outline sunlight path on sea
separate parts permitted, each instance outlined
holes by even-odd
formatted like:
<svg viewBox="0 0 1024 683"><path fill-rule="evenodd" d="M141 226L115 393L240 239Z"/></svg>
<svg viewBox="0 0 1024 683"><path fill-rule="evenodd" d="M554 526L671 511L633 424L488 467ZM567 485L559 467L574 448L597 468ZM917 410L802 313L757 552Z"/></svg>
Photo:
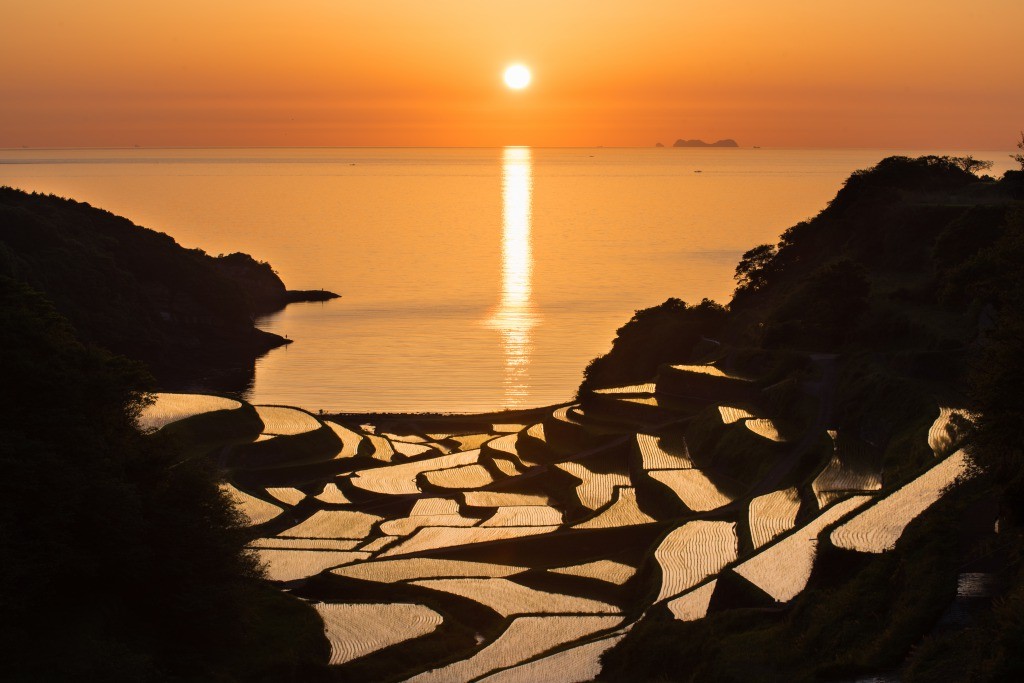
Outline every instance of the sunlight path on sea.
<svg viewBox="0 0 1024 683"><path fill-rule="evenodd" d="M531 241L532 181L532 163L531 150L527 147L506 147L503 152L502 179L503 223L502 254L502 286L500 303L485 323L498 331L501 336L504 361L504 405L509 408L526 406L530 394L529 373L530 357L533 345L532 330L539 321L532 298L532 252Z"/></svg>

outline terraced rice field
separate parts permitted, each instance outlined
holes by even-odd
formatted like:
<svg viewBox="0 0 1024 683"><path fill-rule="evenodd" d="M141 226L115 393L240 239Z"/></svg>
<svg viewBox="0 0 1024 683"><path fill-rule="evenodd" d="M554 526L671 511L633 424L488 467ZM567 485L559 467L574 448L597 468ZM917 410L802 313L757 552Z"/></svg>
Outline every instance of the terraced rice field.
<svg viewBox="0 0 1024 683"><path fill-rule="evenodd" d="M479 449L434 458L370 469L360 471L351 481L354 486L369 492L393 495L416 494L420 491L415 481L418 474L432 470L450 468L475 463L479 456Z"/></svg>
<svg viewBox="0 0 1024 683"><path fill-rule="evenodd" d="M703 512L716 509L732 502L732 498L723 492L701 471L697 469L678 469L676 470L655 470L648 473L651 477L668 487L681 501L686 507L695 512Z"/></svg>
<svg viewBox="0 0 1024 683"><path fill-rule="evenodd" d="M424 527L465 527L474 526L479 523L479 519L464 517L459 514L446 514L442 515L419 515L385 521L379 527L381 533L396 536L407 536Z"/></svg>
<svg viewBox="0 0 1024 683"><path fill-rule="evenodd" d="M475 601L490 608L502 616L525 614L564 614L568 613L591 614L617 614L620 610L613 605L590 599L541 591L524 586L504 578L458 578L456 579L427 579L410 582L430 589L455 594Z"/></svg>
<svg viewBox="0 0 1024 683"><path fill-rule="evenodd" d="M403 441L392 441L391 444L395 452L405 457L410 458L424 456L428 454L437 452L431 446L424 444L401 442Z"/></svg>
<svg viewBox="0 0 1024 683"><path fill-rule="evenodd" d="M334 574L351 578L384 583L393 583L432 578L502 578L525 571L527 567L486 563L426 558L412 558L408 559L380 560L351 565L334 570Z"/></svg>
<svg viewBox="0 0 1024 683"><path fill-rule="evenodd" d="M635 573L637 569L628 565L608 560L599 560L592 562L565 567L548 569L550 572L599 580L618 585L624 585Z"/></svg>
<svg viewBox="0 0 1024 683"><path fill-rule="evenodd" d="M629 403L658 407L659 403L657 398L652 396L622 396L615 399L618 401Z"/></svg>
<svg viewBox="0 0 1024 683"><path fill-rule="evenodd" d="M426 672L411 679L407 683L451 683L455 681L469 681L495 670L512 666L559 646L617 626L622 620L618 617L606 617L590 616L583 617L563 616L538 617L525 616L514 619L498 638L471 657L438 669Z"/></svg>
<svg viewBox="0 0 1024 683"><path fill-rule="evenodd" d="M658 521L642 512L637 504L635 489L631 487L617 487L614 502L594 518L575 525L573 528L582 529L609 528L645 524Z"/></svg>
<svg viewBox="0 0 1024 683"><path fill-rule="evenodd" d="M743 425L752 432L766 439L776 442L784 442L788 440L781 434L772 420L764 418L750 419L743 422Z"/></svg>
<svg viewBox="0 0 1024 683"><path fill-rule="evenodd" d="M969 411L963 409L940 406L940 412L938 417L931 426L928 433L928 445L937 457L947 455L961 435L958 428L952 418L956 416L969 422L974 418Z"/></svg>
<svg viewBox="0 0 1024 683"><path fill-rule="evenodd" d="M602 670L601 657L624 637L626 633L621 633L596 640L541 658L499 672L481 679L476 683L581 683L594 680Z"/></svg>
<svg viewBox="0 0 1024 683"><path fill-rule="evenodd" d="M274 537L253 539L248 550L266 564L270 579L295 582L320 575L300 588L317 596L347 595L364 581L401 596L413 585L454 608L472 601L505 619L505 631L491 642L481 642L466 660L423 663L414 681L529 683L591 680L600 673L600 656L624 636L623 610L644 620L654 602L664 604L676 620L689 621L705 618L723 571L728 581L741 577L778 602L788 602L806 588L823 532L838 546L875 553L893 546L907 524L936 500L966 464L962 450L878 503L863 491L880 489L879 454L864 443L832 433L837 448L810 485L824 511L808 524L796 526L801 501L796 487L773 491L738 505L695 465L678 429L658 435L659 427L638 433L611 419L587 427L594 434L609 434L607 442L584 438L589 419L575 406L562 406L547 417L531 412L530 424L493 424L493 433L476 432L491 425L464 419L423 419L439 433L405 434L417 422L383 417L361 433L337 423L327 423L343 443L338 457L353 457L352 463L318 470L301 466L279 482L296 482L297 489L278 484L252 493L280 502L277 506L226 484L224 488L255 524L315 512ZM332 646L332 663L339 664L436 630L447 610L400 604L319 604ZM675 527L652 545L662 527L638 506L636 486L667 487L692 513L713 513L715 520L693 519L689 512L674 518ZM745 410L708 401L704 409L717 408L725 424L743 426L771 440L782 440L774 424ZM602 412L615 401L655 404L653 383L600 390ZM521 458L518 447L539 451L545 436L542 419L559 432L556 463L536 466ZM950 416L942 412L928 443L941 449L959 438L940 422ZM746 520L754 553L738 562L737 526ZM300 411L276 413L277 422L310 420L320 422ZM675 366L692 372L729 377L712 366ZM660 581L656 593L642 582L652 575ZM564 586L564 593L541 590L533 585ZM394 677L407 663L396 656ZM658 408L669 416L675 409L668 404ZM633 548L630 533L645 544Z"/></svg>
<svg viewBox="0 0 1024 683"><path fill-rule="evenodd" d="M608 504L615 494L615 488L621 486L629 486L633 483L627 475L615 473L602 474L594 472L583 465L575 462L564 462L555 466L582 481L576 488L576 494L581 504L592 510L596 510Z"/></svg>
<svg viewBox="0 0 1024 683"><path fill-rule="evenodd" d="M342 448L335 457L340 458L346 458L356 456L363 438L360 434L338 423L328 420L324 422L338 437L342 443Z"/></svg>
<svg viewBox="0 0 1024 683"><path fill-rule="evenodd" d="M458 450L466 450L477 449L490 440L494 439L494 434L486 433L473 434L454 436L450 439L458 444Z"/></svg>
<svg viewBox="0 0 1024 683"><path fill-rule="evenodd" d="M495 491L469 491L464 494L466 506L477 507L529 506L544 505L548 504L549 500L547 496L539 494L526 494Z"/></svg>
<svg viewBox="0 0 1024 683"><path fill-rule="evenodd" d="M637 446L641 455L642 469L647 470L674 469L693 468L694 466L685 442L679 439L680 443L678 446L669 446L666 438L644 433L637 433L635 437Z"/></svg>
<svg viewBox="0 0 1024 683"><path fill-rule="evenodd" d="M532 506L517 506L499 507L493 516L484 521L481 526L488 527L498 526L503 527L532 526L557 526L562 524L562 512L555 508L544 505L534 505Z"/></svg>
<svg viewBox="0 0 1024 683"><path fill-rule="evenodd" d="M526 432L527 435L542 442L546 441L545 437L544 428L542 423L537 423L529 427Z"/></svg>
<svg viewBox="0 0 1024 683"><path fill-rule="evenodd" d="M355 550L361 542L357 540L343 539L311 539L279 538L273 537L271 538L259 538L252 541L247 547L255 549L272 549L276 548L298 550Z"/></svg>
<svg viewBox="0 0 1024 683"><path fill-rule="evenodd" d="M646 383L642 384L615 387L595 390L593 393L603 395L619 395L623 394L627 395L636 394L654 394L656 391L656 383Z"/></svg>
<svg viewBox="0 0 1024 683"><path fill-rule="evenodd" d="M516 465L516 464L509 460L495 456L491 461L494 467L496 467L500 473L506 477L513 477L522 473Z"/></svg>
<svg viewBox="0 0 1024 683"><path fill-rule="evenodd" d="M427 439L417 434L407 433L400 434L388 432L382 432L381 435L393 443L398 442L416 444L422 444L427 442Z"/></svg>
<svg viewBox="0 0 1024 683"><path fill-rule="evenodd" d="M423 605L400 603L374 604L352 604L314 603L314 607L324 622L327 637L331 645L330 664L335 665L344 663L395 644L431 633L443 622L441 616Z"/></svg>
<svg viewBox="0 0 1024 683"><path fill-rule="evenodd" d="M248 526L254 526L268 521L278 516L284 510L279 506L268 502L241 491L230 484L222 484L220 488L230 499L233 504L246 520Z"/></svg>
<svg viewBox="0 0 1024 683"><path fill-rule="evenodd" d="M528 426L520 423L495 423L491 426L494 433L507 433L520 432Z"/></svg>
<svg viewBox="0 0 1024 683"><path fill-rule="evenodd" d="M800 505L800 498L796 488L790 488L781 491L777 491L754 498L750 503L748 515L751 538L754 548L758 548L766 544L781 534L793 528L795 524Z"/></svg>
<svg viewBox="0 0 1024 683"><path fill-rule="evenodd" d="M996 576L990 573L972 572L968 572L959 574L956 594L958 598L987 598L992 597L996 589Z"/></svg>
<svg viewBox="0 0 1024 683"><path fill-rule="evenodd" d="M138 426L141 431L148 432L157 430L173 422L197 415L220 410L232 410L241 408L242 404L236 400L214 396L195 394L157 393L154 396L154 403L144 407L138 419Z"/></svg>
<svg viewBox="0 0 1024 683"><path fill-rule="evenodd" d="M761 589L778 602L787 602L803 591L812 572L818 535L826 527L870 500L869 496L856 496L840 502L825 511L814 520L773 545L769 546L735 567L734 571Z"/></svg>
<svg viewBox="0 0 1024 683"><path fill-rule="evenodd" d="M401 537L395 536L381 536L363 544L359 549L368 552L375 553L385 548L399 539Z"/></svg>
<svg viewBox="0 0 1024 683"><path fill-rule="evenodd" d="M717 578L690 590L667 603L667 607L676 619L680 621L693 621L701 619L706 616L717 582Z"/></svg>
<svg viewBox="0 0 1024 683"><path fill-rule="evenodd" d="M456 515L460 513L457 501L445 498L422 498L417 500L409 514L410 517L419 516Z"/></svg>
<svg viewBox="0 0 1024 683"><path fill-rule="evenodd" d="M518 453L516 447L519 436L518 432L513 434L508 434L494 438L486 443L491 450L509 454L513 458L518 459Z"/></svg>
<svg viewBox="0 0 1024 683"><path fill-rule="evenodd" d="M843 492L865 492L882 488L882 473L855 469L844 466L838 457L834 456L825 468L811 483L811 487L814 491L814 495L818 500L818 507L823 508L836 498L835 494Z"/></svg>
<svg viewBox="0 0 1024 683"><path fill-rule="evenodd" d="M395 450L391 442L385 437L373 434L368 434L363 438L371 444L370 457L376 460L380 460L386 462L391 462L395 454Z"/></svg>
<svg viewBox="0 0 1024 683"><path fill-rule="evenodd" d="M270 548L254 550L261 563L265 564L267 578L276 581L290 581L304 579L318 574L327 569L341 565L364 560L369 557L369 553L360 551L331 551L283 549Z"/></svg>
<svg viewBox="0 0 1024 683"><path fill-rule="evenodd" d="M716 377L741 380L746 381L745 379L732 374L727 373L712 365L672 365L671 368L678 371L700 374Z"/></svg>
<svg viewBox="0 0 1024 683"><path fill-rule="evenodd" d="M322 426L319 420L305 412L294 408L274 406L253 406L264 424L263 433L277 436L288 435L296 435L317 430Z"/></svg>
<svg viewBox="0 0 1024 683"><path fill-rule="evenodd" d="M307 495L300 490L293 488L266 488L268 494L277 500L290 506L294 506L303 500Z"/></svg>
<svg viewBox="0 0 1024 683"><path fill-rule="evenodd" d="M879 553L893 549L908 524L938 500L950 485L967 470L967 455L962 448L917 478L834 530L830 536L832 543L838 547L862 552Z"/></svg>
<svg viewBox="0 0 1024 683"><path fill-rule="evenodd" d="M853 461L864 458L856 458L856 453L844 452L837 447L832 457L823 470L812 482L812 489L818 500L819 508L823 508L838 497L837 492L863 492L879 490L882 486L881 470L870 468L861 463L854 464L846 461ZM845 447L844 451L849 451L851 447Z"/></svg>
<svg viewBox="0 0 1024 683"><path fill-rule="evenodd" d="M756 419L755 415L744 409L730 406L718 406L723 424L732 424L739 421L749 419Z"/></svg>
<svg viewBox="0 0 1024 683"><path fill-rule="evenodd" d="M573 408L577 408L579 406L564 406L552 412L552 416L555 420L575 425L579 425L580 423L570 412Z"/></svg>
<svg viewBox="0 0 1024 683"><path fill-rule="evenodd" d="M339 488L333 482L325 485L323 491L314 497L319 501L330 504L347 504L351 502Z"/></svg>
<svg viewBox="0 0 1024 683"><path fill-rule="evenodd" d="M280 533L279 537L314 538L333 538L362 539L368 536L374 524L382 520L382 517L358 511L334 511L320 510L304 521Z"/></svg>
<svg viewBox="0 0 1024 683"><path fill-rule="evenodd" d="M654 556L661 569L662 579L657 601L676 595L714 574L738 557L738 541L734 522L691 521L675 529L666 536L655 551Z"/></svg>
<svg viewBox="0 0 1024 683"><path fill-rule="evenodd" d="M494 482L494 478L489 471L480 464L473 464L452 468L425 472L424 477L432 486L454 490L460 490L480 488L488 485Z"/></svg>
<svg viewBox="0 0 1024 683"><path fill-rule="evenodd" d="M423 527L411 537L397 545L390 547L382 553L383 557L409 554L428 550L504 540L526 536L543 534L556 530L556 526L532 526L528 527L472 527L464 528L442 527Z"/></svg>

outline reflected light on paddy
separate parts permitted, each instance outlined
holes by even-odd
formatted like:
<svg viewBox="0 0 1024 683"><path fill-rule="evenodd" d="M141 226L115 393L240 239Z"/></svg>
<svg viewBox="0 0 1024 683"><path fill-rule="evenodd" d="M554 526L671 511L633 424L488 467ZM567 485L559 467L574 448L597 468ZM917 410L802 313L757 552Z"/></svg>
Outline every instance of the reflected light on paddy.
<svg viewBox="0 0 1024 683"><path fill-rule="evenodd" d="M526 147L506 147L503 152L502 180L503 216L502 260L502 287L500 304L486 323L499 331L503 344L505 401L507 407L522 407L529 395L528 372L532 342L532 331L538 321L532 301L531 201L532 187L532 163L531 150Z"/></svg>

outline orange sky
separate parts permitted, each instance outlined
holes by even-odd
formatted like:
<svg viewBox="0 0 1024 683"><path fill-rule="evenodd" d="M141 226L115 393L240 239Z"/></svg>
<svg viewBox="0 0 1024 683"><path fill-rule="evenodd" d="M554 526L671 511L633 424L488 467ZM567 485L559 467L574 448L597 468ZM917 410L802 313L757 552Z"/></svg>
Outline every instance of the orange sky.
<svg viewBox="0 0 1024 683"><path fill-rule="evenodd" d="M742 144L783 147L859 147L1011 149L1024 122L1024 93L1020 70L1024 62L1024 0L1010 0L592 0L178 0L171 2L108 0L5 0L0 48L0 146L333 146L356 145L493 146L516 144L557 146L669 144L678 137L735 138ZM502 85L501 72L513 60L530 65L535 82L526 91L511 92Z"/></svg>

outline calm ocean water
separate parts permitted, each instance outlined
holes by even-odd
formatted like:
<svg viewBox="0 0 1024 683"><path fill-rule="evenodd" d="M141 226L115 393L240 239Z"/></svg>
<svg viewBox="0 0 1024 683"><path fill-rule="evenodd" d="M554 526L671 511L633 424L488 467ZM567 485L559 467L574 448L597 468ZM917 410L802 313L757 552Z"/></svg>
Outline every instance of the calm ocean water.
<svg viewBox="0 0 1024 683"><path fill-rule="evenodd" d="M692 303L706 297L727 302L738 255L755 244L774 241L785 228L820 211L850 172L900 152L877 150L635 149L352 149L0 150L0 184L66 196L91 203L173 236L179 243L215 254L244 251L271 263L291 289L327 288L344 296L326 304L297 304L259 321L260 326L296 340L259 360L250 400L337 411L474 411L548 404L571 399L588 360L607 351L616 329L637 310L676 296ZM995 160L994 175L1012 167L1005 152L972 152L976 157Z"/></svg>

